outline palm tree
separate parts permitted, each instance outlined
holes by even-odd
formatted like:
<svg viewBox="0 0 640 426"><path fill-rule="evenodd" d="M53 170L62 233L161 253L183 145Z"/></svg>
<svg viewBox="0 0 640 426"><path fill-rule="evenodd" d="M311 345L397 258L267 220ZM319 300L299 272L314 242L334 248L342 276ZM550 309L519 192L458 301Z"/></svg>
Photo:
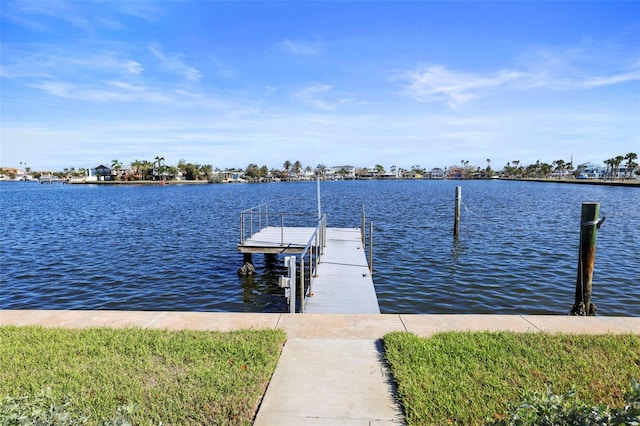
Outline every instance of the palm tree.
<svg viewBox="0 0 640 426"><path fill-rule="evenodd" d="M205 164L200 167L200 171L204 176L206 180L209 180L211 175L213 174L213 166L209 164Z"/></svg>
<svg viewBox="0 0 640 426"><path fill-rule="evenodd" d="M555 165L555 170L561 174L564 170L565 164L564 160L560 159L553 162Z"/></svg>
<svg viewBox="0 0 640 426"><path fill-rule="evenodd" d="M615 176L617 177L619 173L619 167L623 160L624 160L624 156L620 155L619 155L614 158L615 171Z"/></svg>
<svg viewBox="0 0 640 426"><path fill-rule="evenodd" d="M119 180L119 172L121 168L122 165L121 164L117 159L113 159L115 160L112 160L112 169L115 170L116 174L116 180Z"/></svg>
<svg viewBox="0 0 640 426"><path fill-rule="evenodd" d="M296 173L297 174L299 174L302 169L302 164L298 159L294 164L293 166Z"/></svg>
<svg viewBox="0 0 640 426"><path fill-rule="evenodd" d="M320 176L324 177L327 166L323 164L318 164L316 168L316 173Z"/></svg>
<svg viewBox="0 0 640 426"><path fill-rule="evenodd" d="M625 166L626 167L625 176L628 178L630 178L634 169L635 165L634 160L638 158L637 154L632 152L627 154L627 155L623 158L627 160L627 162Z"/></svg>
<svg viewBox="0 0 640 426"><path fill-rule="evenodd" d="M546 163L542 163L540 166L540 171L542 175L546 178L548 178L551 173L552 167L550 164Z"/></svg>
<svg viewBox="0 0 640 426"><path fill-rule="evenodd" d="M144 179L143 178L143 175L142 170L143 162L137 159L132 162L131 161L131 166L135 173L135 175L141 174L140 175L140 180Z"/></svg>
<svg viewBox="0 0 640 426"><path fill-rule="evenodd" d="M157 175L159 176L161 175L162 161L166 160L165 159L164 157L156 156L155 159L155 163L156 161L158 166L157 169Z"/></svg>
<svg viewBox="0 0 640 426"><path fill-rule="evenodd" d="M604 159L603 163L606 164L607 168L604 173L604 180L607 180L607 176L609 176L609 168L613 162L613 158L609 158L605 160Z"/></svg>

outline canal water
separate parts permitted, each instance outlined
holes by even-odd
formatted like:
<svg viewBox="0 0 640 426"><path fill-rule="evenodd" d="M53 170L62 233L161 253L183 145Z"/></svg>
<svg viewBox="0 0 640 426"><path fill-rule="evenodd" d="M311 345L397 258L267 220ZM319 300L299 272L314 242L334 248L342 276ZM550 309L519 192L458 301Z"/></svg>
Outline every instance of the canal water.
<svg viewBox="0 0 640 426"><path fill-rule="evenodd" d="M330 227L360 227L362 205L373 224L373 277L382 313L417 313L567 314L574 303L581 207L582 202L599 201L606 220L598 232L592 299L602 316L640 316L640 188L509 181L346 181L321 183L322 207ZM132 186L65 185L9 182L0 184L0 219L4 236L0 245L1 309L84 309L285 312L287 308L276 278L284 272L280 262L266 264L260 255L254 256L258 275L243 279L236 274L243 260L236 247L240 236L239 211L266 202L270 211L316 213L316 182L257 184ZM452 234L456 185L462 187L462 215L459 238L454 239Z"/></svg>

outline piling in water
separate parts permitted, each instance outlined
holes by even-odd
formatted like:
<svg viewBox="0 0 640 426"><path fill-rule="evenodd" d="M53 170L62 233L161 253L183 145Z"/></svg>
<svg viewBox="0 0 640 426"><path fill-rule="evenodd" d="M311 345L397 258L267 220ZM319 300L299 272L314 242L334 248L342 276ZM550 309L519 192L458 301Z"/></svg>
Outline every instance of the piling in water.
<svg viewBox="0 0 640 426"><path fill-rule="evenodd" d="M453 232L454 237L458 237L459 233L460 212L461 202L461 187L457 185L455 195L455 216Z"/></svg>
<svg viewBox="0 0 640 426"><path fill-rule="evenodd" d="M594 267L596 246L597 230L602 222L599 218L599 212L600 204L595 202L584 202L582 206L580 236L580 244L578 256L578 266L575 295L575 302L569 315L582 316L594 316L596 311L596 306L591 302L592 278Z"/></svg>
<svg viewBox="0 0 640 426"><path fill-rule="evenodd" d="M252 262L252 257L251 253L244 253L243 256L243 264L238 270L238 274L242 276L244 276L253 275L255 272L255 268Z"/></svg>

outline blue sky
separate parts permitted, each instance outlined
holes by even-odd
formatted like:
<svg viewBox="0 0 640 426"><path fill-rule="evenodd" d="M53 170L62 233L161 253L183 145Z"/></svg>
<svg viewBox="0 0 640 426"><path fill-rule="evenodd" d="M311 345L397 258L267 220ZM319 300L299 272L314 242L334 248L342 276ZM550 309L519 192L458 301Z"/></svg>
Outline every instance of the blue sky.
<svg viewBox="0 0 640 426"><path fill-rule="evenodd" d="M92 167L118 159L122 164L163 156L167 164L176 164L180 159L221 168L244 167L250 163L281 169L285 160L310 165L341 165L434 168L460 164L461 159L485 168L488 157L494 170L516 159L522 164L554 161L597 162L630 152L640 153L640 1L593 1L391 2L203 1L1 1L1 125L0 166L26 164L34 170L61 170L67 167Z"/></svg>

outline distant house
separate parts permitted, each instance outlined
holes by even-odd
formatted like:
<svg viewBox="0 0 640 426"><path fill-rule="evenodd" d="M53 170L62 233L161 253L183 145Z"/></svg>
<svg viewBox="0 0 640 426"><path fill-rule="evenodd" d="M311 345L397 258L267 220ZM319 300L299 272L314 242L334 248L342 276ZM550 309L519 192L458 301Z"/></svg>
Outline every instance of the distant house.
<svg viewBox="0 0 640 426"><path fill-rule="evenodd" d="M244 183L248 181L243 178L242 179L243 173L242 171L232 170L229 170L218 173L221 177L221 182L226 183Z"/></svg>
<svg viewBox="0 0 640 426"><path fill-rule="evenodd" d="M334 177L340 179L345 179L347 180L356 178L356 167L348 165L338 166L330 167Z"/></svg>
<svg viewBox="0 0 640 426"><path fill-rule="evenodd" d="M106 181L111 180L111 170L110 168L103 165L98 166L92 170L94 176L95 175L98 181Z"/></svg>
<svg viewBox="0 0 640 426"><path fill-rule="evenodd" d="M580 172L579 178L598 179L604 178L606 172L606 168L600 165L593 163L585 163L577 166L577 168Z"/></svg>
<svg viewBox="0 0 640 426"><path fill-rule="evenodd" d="M425 178L430 179L444 179L445 175L444 170L441 168L435 167L437 168L434 168L430 171L425 174Z"/></svg>

